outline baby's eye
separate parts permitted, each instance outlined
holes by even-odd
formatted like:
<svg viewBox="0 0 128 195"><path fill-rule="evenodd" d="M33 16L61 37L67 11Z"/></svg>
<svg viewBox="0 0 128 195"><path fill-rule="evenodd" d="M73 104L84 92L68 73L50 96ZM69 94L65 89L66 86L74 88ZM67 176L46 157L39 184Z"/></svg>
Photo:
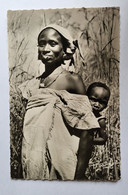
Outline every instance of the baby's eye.
<svg viewBox="0 0 128 195"><path fill-rule="evenodd" d="M94 102L98 102L96 101L98 100L92 97L89 98L89 99Z"/></svg>
<svg viewBox="0 0 128 195"><path fill-rule="evenodd" d="M107 102L105 101L101 101L103 100L99 101L99 103L103 105L107 105Z"/></svg>

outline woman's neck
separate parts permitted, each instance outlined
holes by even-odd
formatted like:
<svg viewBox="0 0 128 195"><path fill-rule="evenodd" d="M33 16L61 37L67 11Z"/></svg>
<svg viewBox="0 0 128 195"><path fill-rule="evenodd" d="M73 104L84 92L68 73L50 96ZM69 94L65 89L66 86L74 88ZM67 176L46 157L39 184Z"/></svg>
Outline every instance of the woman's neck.
<svg viewBox="0 0 128 195"><path fill-rule="evenodd" d="M44 78L46 78L48 76L56 69L60 66L61 66L60 62L59 64L53 65L45 65L45 71L42 76Z"/></svg>

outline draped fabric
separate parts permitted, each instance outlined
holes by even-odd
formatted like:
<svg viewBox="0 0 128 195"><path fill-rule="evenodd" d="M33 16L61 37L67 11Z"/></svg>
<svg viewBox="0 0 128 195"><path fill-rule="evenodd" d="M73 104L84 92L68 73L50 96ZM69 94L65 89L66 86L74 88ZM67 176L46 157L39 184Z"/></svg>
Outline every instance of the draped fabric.
<svg viewBox="0 0 128 195"><path fill-rule="evenodd" d="M79 138L70 132L70 127L74 129L74 131L90 130L91 129L99 128L99 125L95 117L92 112L90 103L87 96L81 95L71 94L64 90L56 90L48 88L37 88L38 80L34 80L29 82L28 82L21 87L24 96L28 98L28 104L26 109L26 113L24 121L23 133L22 154L22 161L23 175L24 179L37 179L44 180L46 179L51 180L55 179L70 180L74 180L75 171L77 160L77 152L79 144ZM33 87L30 86L35 86L35 90Z"/></svg>

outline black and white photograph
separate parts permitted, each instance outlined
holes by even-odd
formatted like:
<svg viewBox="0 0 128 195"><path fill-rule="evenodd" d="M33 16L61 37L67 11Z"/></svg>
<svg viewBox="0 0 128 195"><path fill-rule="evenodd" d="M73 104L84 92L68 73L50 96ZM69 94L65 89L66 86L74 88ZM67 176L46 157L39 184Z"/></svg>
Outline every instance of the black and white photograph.
<svg viewBox="0 0 128 195"><path fill-rule="evenodd" d="M7 14L8 42L9 74L9 95L10 129L10 176L12 179L33 180L84 181L117 181L121 179L120 130L120 62L120 7L115 7L83 8L46 9L16 10L9 10Z"/></svg>

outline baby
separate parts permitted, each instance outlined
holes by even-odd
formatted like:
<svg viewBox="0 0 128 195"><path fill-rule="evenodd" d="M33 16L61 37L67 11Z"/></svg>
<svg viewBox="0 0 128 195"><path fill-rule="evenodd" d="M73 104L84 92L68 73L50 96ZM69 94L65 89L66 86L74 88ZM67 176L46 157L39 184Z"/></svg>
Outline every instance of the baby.
<svg viewBox="0 0 128 195"><path fill-rule="evenodd" d="M98 129L97 135L94 136L93 143L95 145L101 145L105 144L105 143L107 139L107 135L105 131L106 129L105 117L104 117L99 113L102 111L106 108L110 97L110 90L104 83L98 82L93 82L88 88L86 94L88 97L90 101L92 108L94 114L98 120L100 127L101 127L99 131Z"/></svg>
<svg viewBox="0 0 128 195"><path fill-rule="evenodd" d="M99 113L102 111L106 108L109 100L110 95L110 91L108 87L104 84L100 82L94 82L96 83L92 83L88 88L86 94L89 100L92 107L92 110L94 114L98 121L100 128L92 129L91 128L88 132L90 136L90 137L85 133L86 134L82 134L83 130L79 131L69 126L68 129L73 137L74 141L74 148L76 143L76 150L75 148L75 150L77 155L78 163L76 169L75 179L78 180L85 180L87 179L85 175L86 169L88 166L89 161L91 157L93 149L93 145L104 145L107 139L107 135L105 131L106 129L105 117L104 117ZM84 151L88 151L88 155L85 157ZM87 144L87 141L85 139L86 137L89 141ZM79 144L79 147L77 147L78 146Z"/></svg>

